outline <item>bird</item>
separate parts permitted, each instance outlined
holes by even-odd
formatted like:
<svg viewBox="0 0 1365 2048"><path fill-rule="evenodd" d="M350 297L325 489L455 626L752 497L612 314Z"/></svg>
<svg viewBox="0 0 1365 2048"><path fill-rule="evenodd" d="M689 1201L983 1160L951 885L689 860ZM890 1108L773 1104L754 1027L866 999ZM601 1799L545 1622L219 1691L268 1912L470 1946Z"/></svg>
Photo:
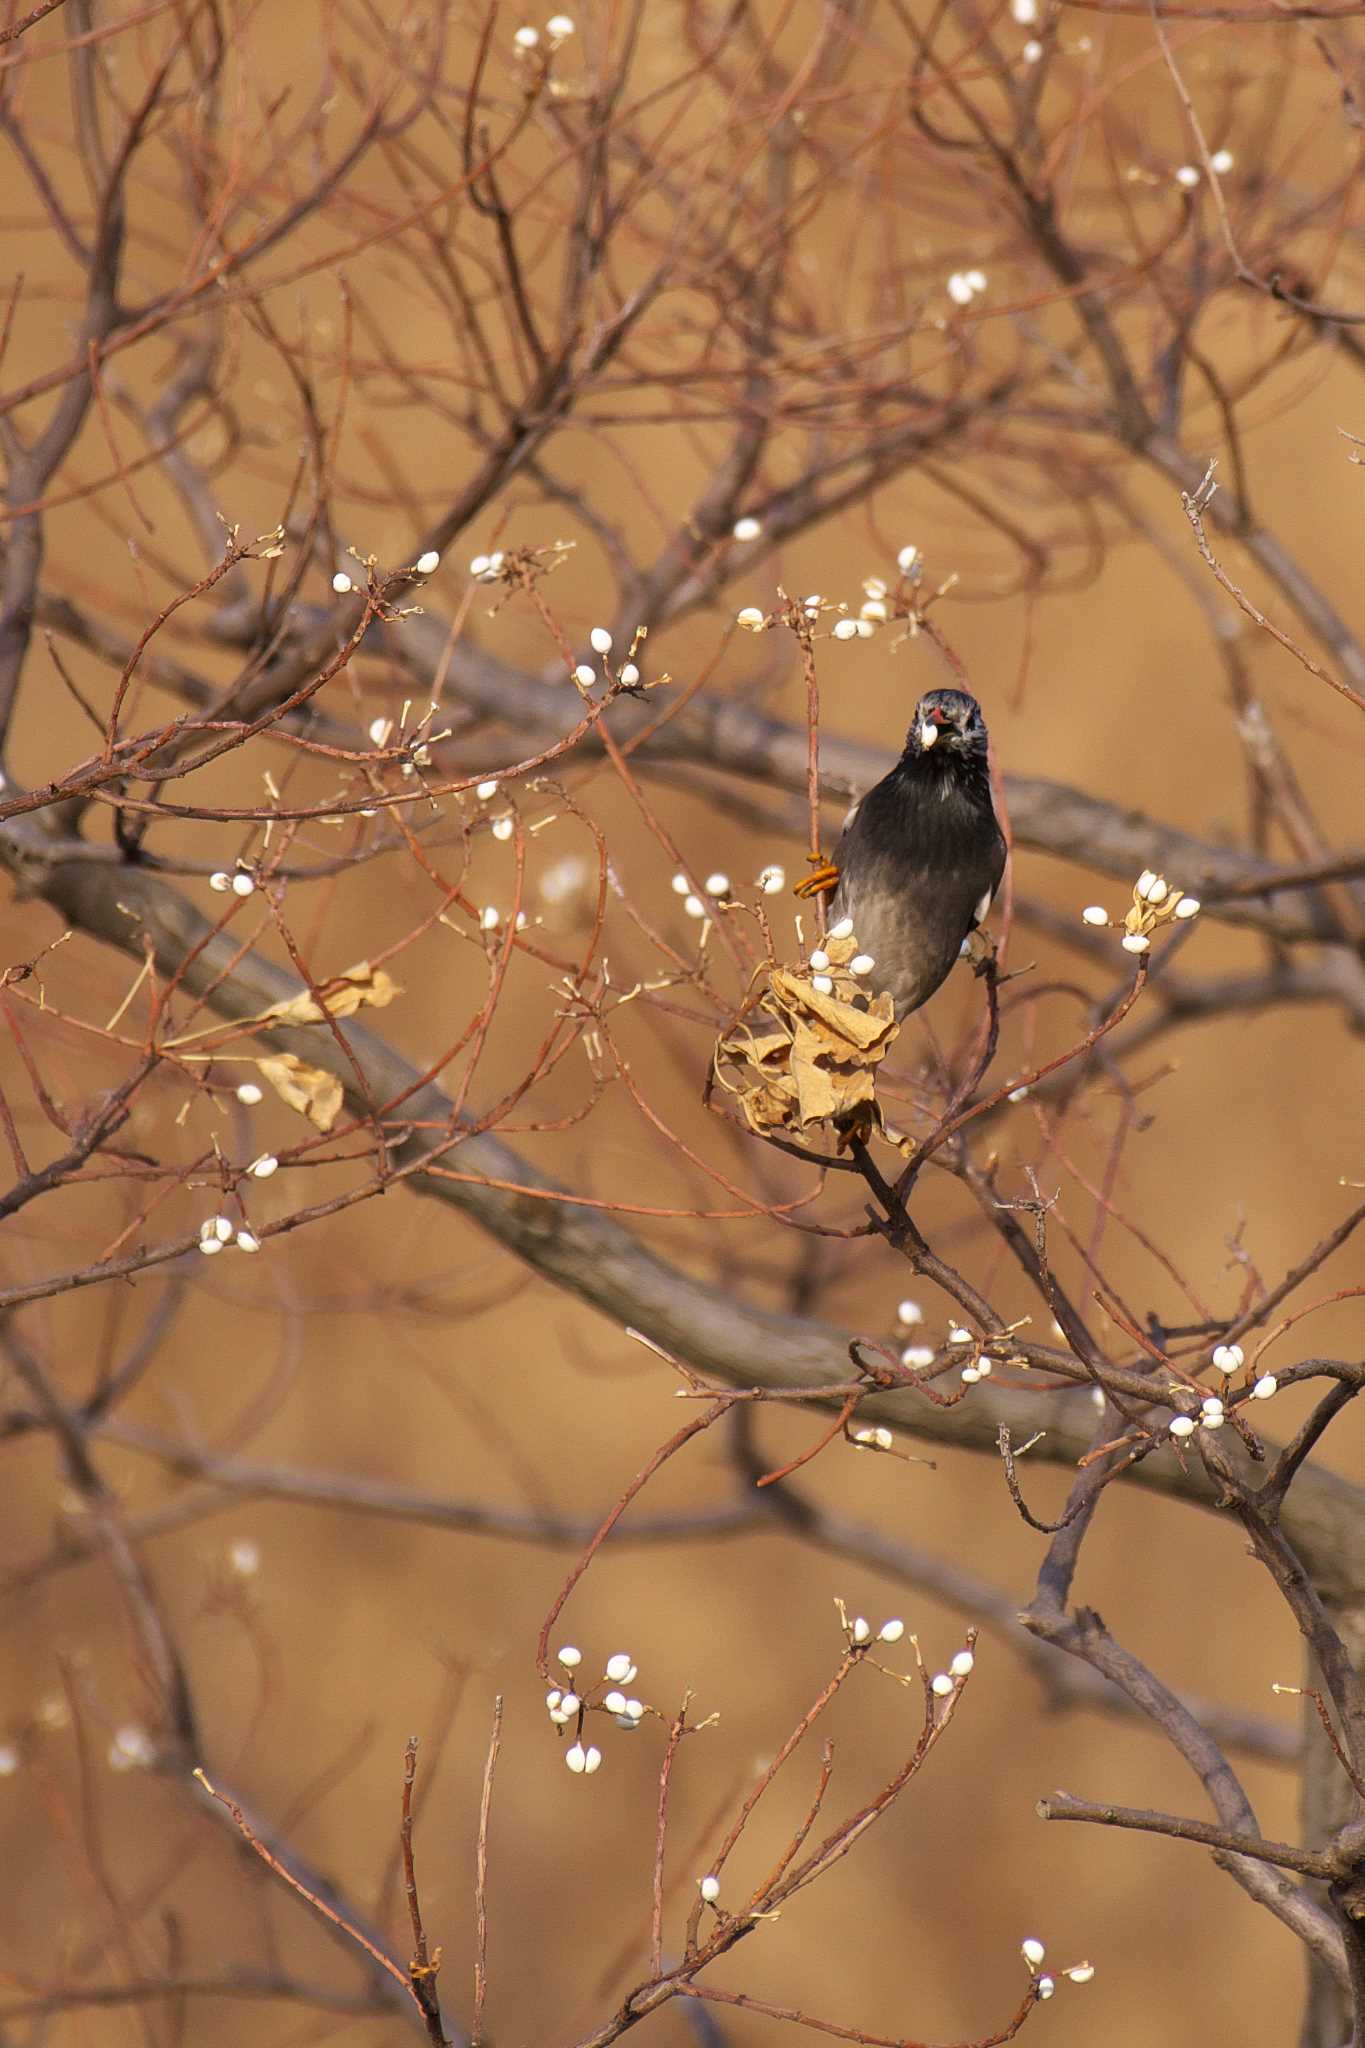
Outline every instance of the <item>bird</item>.
<svg viewBox="0 0 1365 2048"><path fill-rule="evenodd" d="M987 730L979 702L963 690L944 688L929 691L918 701L899 761L848 813L834 857L798 886L798 895L833 891L827 920L833 934L848 920L860 954L872 956L868 987L891 992L897 1023L928 1000L943 983L971 933L984 921L1004 871L1007 848L994 808L989 774Z"/></svg>

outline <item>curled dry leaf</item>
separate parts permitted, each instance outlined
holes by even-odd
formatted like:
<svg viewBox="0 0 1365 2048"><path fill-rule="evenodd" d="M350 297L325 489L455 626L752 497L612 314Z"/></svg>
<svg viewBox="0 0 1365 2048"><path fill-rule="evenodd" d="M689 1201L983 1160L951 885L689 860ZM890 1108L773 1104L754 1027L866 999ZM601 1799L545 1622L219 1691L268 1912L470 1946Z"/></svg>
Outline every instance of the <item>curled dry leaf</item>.
<svg viewBox="0 0 1365 2048"><path fill-rule="evenodd" d="M712 1083L734 1097L749 1127L761 1136L773 1131L800 1131L826 1119L880 1126L875 1096L876 1069L899 1033L890 992L872 995L847 966L856 949L851 942L827 940L829 993L816 988L807 973L773 966L743 1012L720 1038L713 1054Z"/></svg>
<svg viewBox="0 0 1365 2048"><path fill-rule="evenodd" d="M319 984L316 994L307 990L288 1000L272 1006L253 1021L300 1025L322 1022L328 1014L335 1018L349 1017L363 1007L386 1007L402 991L385 970L363 962Z"/></svg>
<svg viewBox="0 0 1365 2048"><path fill-rule="evenodd" d="M256 1064L260 1072L289 1107L304 1115L321 1132L330 1130L340 1111L344 1097L343 1085L336 1077L288 1053L257 1059Z"/></svg>

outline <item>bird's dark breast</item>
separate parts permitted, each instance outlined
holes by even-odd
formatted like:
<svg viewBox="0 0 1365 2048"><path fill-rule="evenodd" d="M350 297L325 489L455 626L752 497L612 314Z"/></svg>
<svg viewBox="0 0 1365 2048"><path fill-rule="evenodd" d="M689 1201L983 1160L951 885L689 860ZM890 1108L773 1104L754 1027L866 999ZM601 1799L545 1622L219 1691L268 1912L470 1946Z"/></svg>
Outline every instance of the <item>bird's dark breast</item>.
<svg viewBox="0 0 1365 2048"><path fill-rule="evenodd" d="M834 857L842 876L830 910L831 923L850 916L858 946L877 962L867 979L873 990L890 989L900 1017L928 999L947 976L977 918L982 899L995 892L1006 857L984 772L969 781L959 776L905 772L896 770L864 798Z"/></svg>

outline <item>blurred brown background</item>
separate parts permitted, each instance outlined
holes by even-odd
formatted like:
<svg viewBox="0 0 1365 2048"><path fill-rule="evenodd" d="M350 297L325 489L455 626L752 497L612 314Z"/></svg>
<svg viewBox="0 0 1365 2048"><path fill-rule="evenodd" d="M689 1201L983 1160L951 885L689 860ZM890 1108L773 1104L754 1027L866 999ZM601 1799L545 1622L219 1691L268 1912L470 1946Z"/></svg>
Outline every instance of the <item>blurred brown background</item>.
<svg viewBox="0 0 1365 2048"><path fill-rule="evenodd" d="M418 1873L452 2027L463 2027L472 1959L472 1883L479 1786L495 1693L507 1702L491 1837L490 2025L493 2041L571 2041L604 2019L644 1969L660 1733L607 1731L601 1772L573 1780L547 1727L534 1639L573 1552L246 1494L145 1542L219 1773L354 1900L370 1907L396 1847L404 1741L423 1736ZM593 1524L680 1421L670 1371L604 1319L522 1267L470 1224L406 1191L270 1241L261 1257L195 1257L20 1312L22 1335L73 1400L125 1353L174 1285L184 1297L154 1363L119 1412L127 1422L258 1464L365 1478ZM1018 1942L1037 1935L1058 1965L1089 1958L1098 1976L1032 2019L1029 2038L1126 2044L1295 2039L1303 1965L1295 1943L1194 1849L1044 1824L1033 1803L1051 1790L1203 1814L1201 1793L1156 1736L1112 1714L1051 1711L1036 1679L989 1632L950 1736L892 1815L830 1878L745 1942L716 1980L844 2024L936 2041L977 2038L1003 2022L1024 1985ZM1054 778L1215 843L1246 844L1246 775L1216 649L1171 556L1198 567L1174 485L1113 449L1083 451L1113 469L1152 534L1124 538L1108 515L1094 574L1057 498L1035 493L1054 574L1022 590L1000 535L916 467L738 573L648 646L655 672L737 693L798 724L805 715L786 648L730 632L734 607L770 603L777 585L856 601L910 539L959 583L938 614L984 704L1007 773ZM62 1983L97 1943L96 1983L253 1965L345 1991L360 1977L305 1910L150 1770L110 1768L120 1731L147 1728L153 1697L106 1564L31 1572L60 1538L71 1503L49 1437L7 1443L2 1951L15 1995ZM669 1872L673 1943L729 1805L826 1679L840 1649L833 1599L877 1621L901 1613L941 1669L973 1619L891 1576L766 1535L607 1546L555 1636L597 1660L627 1648L639 1661L635 1690L670 1712L688 1689L719 1724L685 1744L676 1772ZM1342 1009L1328 1002L1183 1026L1137 1063L1143 1126L1123 1152L1120 1197L1222 1313L1239 1298L1232 1239L1273 1279L1342 1215L1360 1167L1360 1055ZM433 257L415 238L375 232L414 201L381 148L272 261L263 303L326 396L337 436L330 508L340 546L408 562L474 460L449 422L376 368L339 394L339 336L374 366L380 333L458 411L464 371ZM1110 1490L1087 1544L1078 1592L1169 1684L1290 1726L1296 1706L1269 1689L1300 1675L1289 1617L1244 1554L1236 1527L1129 1487ZM1364 386L1330 332L1304 332L1240 412L1261 514L1360 630L1360 478L1341 431L1361 429ZM150 535L117 480L93 410L63 477L76 502L52 504L44 581L133 635L208 559L162 466L131 479ZM893 1460L834 1446L801 1476L823 1502L976 1572L1024 1605L1045 1541L1020 1523L993 1464L961 1453ZM664 375L603 399L553 439L558 476L629 528L648 489L664 528L682 518L715 455L707 424L670 423ZM192 446L225 517L255 534L283 517L303 429L277 350L230 308L223 383L239 431L220 465L211 419ZM224 86L250 103L253 128L271 94L290 94L280 123L329 90L331 150L355 127L368 51L392 61L379 25L357 9L251 15ZM1358 841L1365 734L1350 709L1249 628L1245 657L1324 835ZM399 2019L193 1998L14 2022L14 2041L398 2039ZM466 605L465 560L562 535L583 539L546 594L575 647L619 597L603 553L569 507L511 479L461 535L421 600L443 620ZM721 1206L714 1186L667 1153L618 1085L578 1125L514 1143L562 1182L629 1202ZM41 965L47 1011L21 1023L52 1094L75 1107L123 1072L126 1059L79 1025L104 1025L128 992L129 961L77 935ZM3 204L6 272L23 277L4 384L11 391L70 352L78 272L12 160ZM400 855L309 889L289 901L314 966L335 970L400 941L431 906L431 890ZM1231 113L1282 64L1296 177L1317 174L1310 133L1331 78L1287 31L1205 28L1190 73ZM890 755L918 689L946 679L925 643L821 650L825 729ZM768 1193L807 1183L719 1137L698 1107L710 1042L648 1013L622 1032L647 1098L689 1142ZM800 814L776 791L785 833L748 822L719 789L649 782L669 830L694 869L748 882L769 859L802 866ZM1074 74L1124 75L1128 115L1158 160L1180 161L1171 85L1142 26L1064 10L1048 33ZM411 1058L431 1058L483 996L483 954L440 926L406 947L393 968L406 993L380 1021ZM779 1304L812 1247L772 1225L632 1221L667 1256L751 1298ZM6 50L32 138L79 216L89 211L74 148L68 54L86 19L109 26L117 10L55 17ZM10 1287L97 1257L142 1197L116 1181L68 1190L5 1225ZM835 1713L835 1799L850 1804L882 1782L917 1727L917 1704L865 1671ZM863 1242L822 1271L813 1312L850 1331L889 1333L905 1294L923 1300L932 1338L949 1308L880 1246ZM194 227L170 148L151 149L131 206L131 300L192 271ZM584 759L565 776L602 828L632 896L682 949L696 941L608 764ZM912 136L905 177L926 180L915 230L925 271L976 262L1012 289L987 194L934 186ZM30 655L10 766L35 786L90 752L95 742L37 638ZM521 1072L555 999L535 962L521 963L470 1092L475 1108ZM930 1182L921 1221L947 1253L1016 1312L1036 1314L952 1192ZM533 842L526 901L568 951L587 929L587 896L554 903L540 890L588 842L564 817ZM720 1431L684 1451L633 1512L719 1507L732 1497ZM1227 372L1266 358L1293 315L1231 293L1208 315ZM1015 888L1075 921L1083 903L1125 900L1116 881L1021 850ZM298 1120L270 1101L248 1112L196 1103L189 1135L216 1129L241 1158L299 1139ZM796 216L796 257L817 292L836 272L857 188ZM480 23L457 12L447 25L442 114L422 141L446 172ZM477 591L463 630L514 664L554 662L541 625L515 600L492 622ZM131 1517L182 1498L190 1482L106 1445L99 1466ZM332 687L339 717L395 715L410 686L387 662L362 657ZM1111 1228L1105 1269L1137 1308L1178 1316L1179 1298L1142 1252ZM806 1808L813 1758L784 1779L738 1867L757 1877ZM645 8L637 90L664 78L699 18L669 5ZM177 1158L172 1121L187 1098L172 1070L137 1097L129 1144ZM107 372L124 457L141 443L115 387L145 407L171 355L127 350ZM1239 1765L1264 1831L1293 1839L1293 1770L1253 1760ZM228 867L250 835L215 824L157 827L164 856ZM1203 919L1181 962L1188 972L1231 972L1260 958L1259 941ZM533 156L506 173L525 189L539 286L558 260L553 187L536 189ZM113 40L119 89L132 94L171 29L163 14ZM193 802L260 799L262 758L241 753L195 785ZM535 1097L535 1114L564 1116L587 1101L589 1062L575 1049ZM28 960L61 925L41 901L5 911L5 959ZM1011 963L1106 979L1034 928L1016 927ZM490 91L504 125L516 95L515 20L493 27ZM472 853L474 902L509 902L507 848L482 837ZM755 1424L771 1465L802 1449L812 1417L765 1408ZM924 1026L952 1045L980 994L964 975L931 1005ZM2 1082L37 1159L52 1147L10 1045ZM235 665L187 616L165 645L225 679ZM315 1198L287 1172L250 1192L262 1222ZM1026 1103L996 1130L1010 1156L1048 1165ZM678 361L714 314L701 285L677 294ZM173 1189L148 1236L195 1226L212 1196ZM603 942L623 981L650 970L650 949L623 925ZM1350 1302L1326 1309L1302 1349L1350 1351ZM772 46L785 63L817 34L820 10L798 4ZM885 61L886 20L861 16L854 85ZM1213 408L1195 402L1181 429L1197 459L1221 448ZM72 676L107 707L112 676L86 649L67 647ZM711 2009L726 2039L746 2045L782 2031L771 2020ZM1097 1090L1075 1147L1093 1166L1113 1128ZM264 177L250 225L291 204L291 172ZM678 2001L646 2024L669 2043L691 2039L696 2018ZM1029 1476L1035 1512L1060 1505L1066 1476L1039 1465ZM611 23L585 19L564 76L607 45ZM1355 1476L1360 1436L1349 1417L1326 1461ZM1001 321L1001 356L1056 308ZM622 473L620 415L652 413ZM1060 1050L1076 1014L1045 1015L1042 1043ZM1337 298L1359 269L1349 235L1338 246ZM477 746L517 756L520 734L481 730ZM308 601L325 604L331 564L318 549ZM398 1955L408 1932L397 1894L384 1922ZM311 860L338 848L308 825L297 846ZM329 779L304 764L290 789L316 796ZM174 715L170 693L149 692L138 717ZM960 478L990 470L982 447L962 451ZM924 1046L920 1019L902 1039L908 1070ZM1007 15L995 23L1012 50L1028 33Z"/></svg>

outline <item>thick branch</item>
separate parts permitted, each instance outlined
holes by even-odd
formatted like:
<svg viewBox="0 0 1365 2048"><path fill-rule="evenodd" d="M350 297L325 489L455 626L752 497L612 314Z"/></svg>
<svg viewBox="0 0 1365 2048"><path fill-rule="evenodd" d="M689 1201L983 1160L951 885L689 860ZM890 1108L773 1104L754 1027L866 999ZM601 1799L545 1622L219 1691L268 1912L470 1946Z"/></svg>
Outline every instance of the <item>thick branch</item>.
<svg viewBox="0 0 1365 2048"><path fill-rule="evenodd" d="M438 1086L417 1087L418 1072L382 1038L348 1019L345 1051L330 1034L285 1029L262 1035L338 1076L355 1108L368 1115L372 1103L404 1098L403 1122L413 1127L390 1148L395 1168L442 1162L440 1177L415 1172L412 1185L468 1214L512 1253L622 1326L639 1329L665 1351L732 1385L800 1389L841 1384L848 1376L848 1334L814 1320L756 1307L661 1258L607 1212L574 1204L561 1187L491 1134L449 1136L453 1107ZM41 870L41 829L35 819L12 820L7 844L26 847L29 881L68 922L142 960L145 935L161 973L181 972L190 992L204 992L217 1014L244 1019L300 992L294 977L251 953L236 961L236 940L214 931L173 887L143 870L67 862ZM1001 1423L1021 1438L1044 1421L1048 1434L1031 1455L1073 1465L1091 1442L1094 1409L1087 1389L1049 1395L1045 1416L1026 1393L981 1386L970 1400L944 1409L903 1390L869 1395L859 1416L994 1456ZM1283 1513L1284 1531L1325 1595L1349 1596L1365 1586L1365 1506L1359 1489L1312 1466L1299 1475ZM1173 1455L1145 1459L1134 1482L1211 1507L1216 1489L1202 1470L1183 1472ZM357 1095L356 1068L365 1074L369 1104Z"/></svg>
<svg viewBox="0 0 1365 2048"><path fill-rule="evenodd" d="M1335 918L1316 892L1284 889L1259 899L1243 893L1261 878L1279 878L1283 870L1250 854L1208 844L1168 824L1044 777L1004 777L1015 845L1056 856L1131 884L1145 866L1158 869L1201 898L1208 915L1286 940L1343 938ZM641 750L643 759L695 761L796 794L805 793L807 732L737 700L699 694L675 717L667 718L668 692L653 692L641 707L622 705L612 712L612 730L623 744L645 722L658 728ZM582 710L562 684L541 681L478 650L462 646L450 657L448 623L429 615L405 621L400 650L406 669L427 688L448 669L450 686L470 708L516 728L563 735ZM891 752L831 734L821 734L822 791L829 800L845 802L881 778L891 764Z"/></svg>

